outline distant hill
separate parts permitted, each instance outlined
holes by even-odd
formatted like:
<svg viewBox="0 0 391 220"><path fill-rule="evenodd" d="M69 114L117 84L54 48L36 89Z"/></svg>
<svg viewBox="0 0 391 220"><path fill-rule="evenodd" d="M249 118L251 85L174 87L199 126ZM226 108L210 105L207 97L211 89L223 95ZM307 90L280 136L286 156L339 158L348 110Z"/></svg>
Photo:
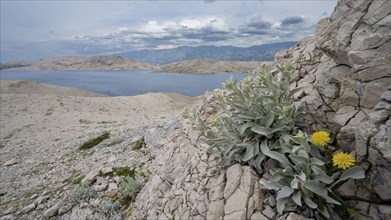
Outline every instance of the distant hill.
<svg viewBox="0 0 391 220"><path fill-rule="evenodd" d="M143 62L165 64L179 61L197 59L207 59L227 61L273 61L276 52L286 49L296 44L298 42L288 41L290 42L285 42L266 44L244 48L231 46L201 46L193 47L183 46L171 49L149 50L132 51L116 54L131 59L135 59Z"/></svg>
<svg viewBox="0 0 391 220"><path fill-rule="evenodd" d="M59 70L63 71L76 70L124 70L147 69L153 69L158 65L141 62L134 60L125 58L120 56L109 55L107 56L93 56L88 58L79 56L53 57L42 59L38 61L13 61L2 64L0 64L0 71L5 69L15 71L41 71L50 70L54 71Z"/></svg>
<svg viewBox="0 0 391 220"><path fill-rule="evenodd" d="M161 65L155 72L181 73L206 74L211 74L229 72L237 72L246 73L251 72L256 69L260 67L264 64L267 65L271 65L272 62L250 61L222 61L203 59L196 59L190 60L180 61L168 64Z"/></svg>

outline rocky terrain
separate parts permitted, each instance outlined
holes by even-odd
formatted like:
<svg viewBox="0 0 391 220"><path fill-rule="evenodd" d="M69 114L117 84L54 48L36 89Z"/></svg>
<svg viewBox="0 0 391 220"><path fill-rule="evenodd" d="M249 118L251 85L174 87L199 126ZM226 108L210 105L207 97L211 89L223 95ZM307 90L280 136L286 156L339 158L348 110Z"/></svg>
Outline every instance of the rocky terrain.
<svg viewBox="0 0 391 220"><path fill-rule="evenodd" d="M160 66L161 67L154 72L182 73L206 74L210 74L231 72L235 72L246 73L251 72L258 68L264 64L269 65L273 62L259 62L251 61L253 62L245 61L221 61L201 59L197 59L193 60L181 61L177 62Z"/></svg>
<svg viewBox="0 0 391 220"><path fill-rule="evenodd" d="M15 71L63 71L86 70L129 70L148 69L152 69L156 67L156 65L137 61L125 58L120 56L115 56L109 55L107 56L94 56L87 58L88 57L74 56L62 57L48 58L42 59L38 61L14 61L5 63L0 65L0 70Z"/></svg>
<svg viewBox="0 0 391 220"><path fill-rule="evenodd" d="M57 97L40 96L40 104L51 100L59 102L51 110L46 108L47 104L41 104L39 114L49 114L32 125L32 135L23 132L30 123L14 127L2 126L1 171L1 201L2 219L28 219L41 218L64 219L273 219L305 220L309 214L301 210L294 210L279 215L276 209L276 195L259 188L259 176L247 166L234 165L224 169L221 165L221 157L200 140L198 131L192 128L191 124L178 116L171 118L159 118L159 113L148 123L138 122L149 109L157 109L167 113L174 106L164 104L172 99L158 93L157 98L160 102L152 104L141 99L119 97L100 107L92 104L93 100L107 99L106 97L78 98L79 102L68 100L69 116L61 121L55 111L62 109ZM296 96L297 101L305 103L310 113L306 121L312 130L325 130L331 132L334 143L347 152L353 151L357 161L366 171L366 178L362 180L350 180L341 186L340 191L346 202L357 210L355 219L391 219L391 120L391 59L390 0L340 0L335 10L330 17L320 21L316 34L301 41L294 47L277 55L276 62L293 61L295 70L291 88L303 87L303 91ZM34 105L32 95L23 95L26 105L16 104L17 95L2 95L1 120L34 120L33 113L23 113ZM143 186L136 198L126 205L117 208L115 202L124 200L123 178L118 167L127 167L143 174L141 180ZM212 117L217 111L214 94L206 94L198 107L203 118ZM99 136L105 131L110 131L110 138L90 150L81 151L77 148L89 138ZM110 114L122 118L110 124ZM115 107L118 100L124 106L125 112ZM133 108L136 117L130 119L128 113ZM49 141L41 141L42 137L51 133ZM335 212L330 219L342 219ZM188 105L192 102L185 101L176 107ZM100 114L88 116L91 109ZM73 121L71 125L65 123L70 117ZM112 136L123 140L119 144ZM149 119L154 113L146 115ZM11 121L2 124L11 125ZM140 145L140 150L133 147Z"/></svg>
<svg viewBox="0 0 391 220"><path fill-rule="evenodd" d="M174 94L155 93L131 97L107 97L78 90L46 85L25 81L1 81L0 140L0 195L1 219L34 219L40 216L50 216L68 211L72 206L72 194L78 184L74 184L75 179L84 177L92 170L104 167L132 167L140 164L145 160L149 160L150 156L145 154L143 150L137 151L132 149L131 143L139 139L144 132L155 127L159 128L159 124L172 118L186 106L192 105L197 99ZM109 137L99 145L90 150L79 150L81 145L91 139L102 136L105 132L109 132ZM50 214L44 213L51 208ZM82 219L73 216L71 219ZM15 217L9 218L9 214Z"/></svg>

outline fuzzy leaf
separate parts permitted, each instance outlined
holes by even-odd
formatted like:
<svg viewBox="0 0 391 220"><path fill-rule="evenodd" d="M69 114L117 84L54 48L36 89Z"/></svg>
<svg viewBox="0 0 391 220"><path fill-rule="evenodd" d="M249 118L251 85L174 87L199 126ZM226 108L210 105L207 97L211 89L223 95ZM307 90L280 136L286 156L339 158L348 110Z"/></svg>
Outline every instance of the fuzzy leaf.
<svg viewBox="0 0 391 220"><path fill-rule="evenodd" d="M339 179L335 182L334 183L334 184L329 187L332 188L336 185L342 181L346 180L350 178L355 179L360 179L365 178L365 172L361 167L355 166L343 172Z"/></svg>
<svg viewBox="0 0 391 220"><path fill-rule="evenodd" d="M255 145L251 143L248 143L246 148L246 152L242 159L242 161L246 162L254 157L254 149Z"/></svg>
<svg viewBox="0 0 391 220"><path fill-rule="evenodd" d="M265 127L269 127L273 124L274 118L274 114L272 111L267 114L269 115L265 115L267 116L263 119Z"/></svg>
<svg viewBox="0 0 391 220"><path fill-rule="evenodd" d="M314 203L312 199L305 195L304 196L304 201L310 208L315 209L318 207L316 203Z"/></svg>
<svg viewBox="0 0 391 220"><path fill-rule="evenodd" d="M282 190L279 190L277 194L277 198L276 199L278 200L282 198L291 197L289 196L293 193L293 189L289 188L291 187L284 186L280 189Z"/></svg>
<svg viewBox="0 0 391 220"><path fill-rule="evenodd" d="M278 161L282 164L283 167L287 167L291 164L290 163L287 158L283 155L279 153L274 151L270 151L265 140L261 144L261 150L265 155Z"/></svg>
<svg viewBox="0 0 391 220"><path fill-rule="evenodd" d="M334 199L329 196L324 196L326 197L322 197L327 201L325 202L330 203L338 205L343 205L341 203Z"/></svg>
<svg viewBox="0 0 391 220"><path fill-rule="evenodd" d="M329 184L333 183L334 180L330 177L324 174L318 174L314 176L314 180L318 180L324 183Z"/></svg>
<svg viewBox="0 0 391 220"><path fill-rule="evenodd" d="M360 167L356 166L349 169L342 173L342 174L339 179L340 181L346 180L350 178L355 179L361 179L365 178L365 173L363 169Z"/></svg>
<svg viewBox="0 0 391 220"><path fill-rule="evenodd" d="M311 164L320 165L318 166L323 166L325 163L322 161L316 158L310 158Z"/></svg>
<svg viewBox="0 0 391 220"><path fill-rule="evenodd" d="M292 199L298 206L302 206L302 202L301 201L302 195L301 191L298 191L294 193L291 198L292 198Z"/></svg>
<svg viewBox="0 0 391 220"><path fill-rule="evenodd" d="M251 130L256 133L260 134L266 137L267 138L271 138L273 135L272 129L260 126L254 126L250 128L252 129Z"/></svg>
<svg viewBox="0 0 391 220"><path fill-rule="evenodd" d="M297 189L298 189L299 184L299 180L295 178L291 181L290 186L292 187L290 188Z"/></svg>
<svg viewBox="0 0 391 220"><path fill-rule="evenodd" d="M283 199L278 199L276 203L278 213L281 214L282 214L282 213L285 209L286 203L288 202L289 198L281 198Z"/></svg>
<svg viewBox="0 0 391 220"><path fill-rule="evenodd" d="M309 160L308 159L304 157L291 154L290 156L289 154L289 156L295 164L300 164L298 163L307 164L309 163Z"/></svg>
<svg viewBox="0 0 391 220"><path fill-rule="evenodd" d="M259 182L261 184L261 188L265 188L271 190L276 190L280 189L280 186L278 184L271 182L268 181L264 179L260 179Z"/></svg>
<svg viewBox="0 0 391 220"><path fill-rule="evenodd" d="M322 185L322 184L317 181L307 181L303 183L303 186L314 193L318 195L324 197L322 196L327 196L327 190Z"/></svg>

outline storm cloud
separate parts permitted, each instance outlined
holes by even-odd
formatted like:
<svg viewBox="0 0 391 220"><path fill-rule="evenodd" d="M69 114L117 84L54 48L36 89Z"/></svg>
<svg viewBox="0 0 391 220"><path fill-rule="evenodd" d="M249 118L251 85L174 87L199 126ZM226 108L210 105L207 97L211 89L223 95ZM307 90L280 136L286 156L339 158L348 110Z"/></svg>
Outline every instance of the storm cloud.
<svg viewBox="0 0 391 220"><path fill-rule="evenodd" d="M301 16L291 16L293 17L288 17L284 18L281 22L281 26L286 26L299 24L305 21L304 20Z"/></svg>
<svg viewBox="0 0 391 220"><path fill-rule="evenodd" d="M180 46L189 46L212 45L218 46L229 45L245 47L274 42L298 40L306 36L313 34L318 20L330 13L337 1L291 2L257 1L228 1L206 0L204 1L120 1L116 2L96 1L47 1L43 2L37 1L26 2L12 1L1 1L1 20L1 62L14 59L37 59L48 56L107 54L124 52L134 50L172 48Z"/></svg>

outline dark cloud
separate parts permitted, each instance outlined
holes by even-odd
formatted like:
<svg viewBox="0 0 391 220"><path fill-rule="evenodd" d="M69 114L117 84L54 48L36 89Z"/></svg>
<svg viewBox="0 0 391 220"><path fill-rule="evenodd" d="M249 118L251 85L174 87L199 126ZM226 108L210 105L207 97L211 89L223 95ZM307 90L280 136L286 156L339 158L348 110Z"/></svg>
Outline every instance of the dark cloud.
<svg viewBox="0 0 391 220"><path fill-rule="evenodd" d="M245 24L238 27L238 30L239 34L246 35L265 35L269 33L272 26L272 23L269 21L263 19L262 16L254 16L256 17L252 17L249 22L245 23Z"/></svg>
<svg viewBox="0 0 391 220"><path fill-rule="evenodd" d="M293 17L288 17L284 18L281 22L281 26L288 26L298 24L304 22L304 19L300 16L291 16Z"/></svg>

